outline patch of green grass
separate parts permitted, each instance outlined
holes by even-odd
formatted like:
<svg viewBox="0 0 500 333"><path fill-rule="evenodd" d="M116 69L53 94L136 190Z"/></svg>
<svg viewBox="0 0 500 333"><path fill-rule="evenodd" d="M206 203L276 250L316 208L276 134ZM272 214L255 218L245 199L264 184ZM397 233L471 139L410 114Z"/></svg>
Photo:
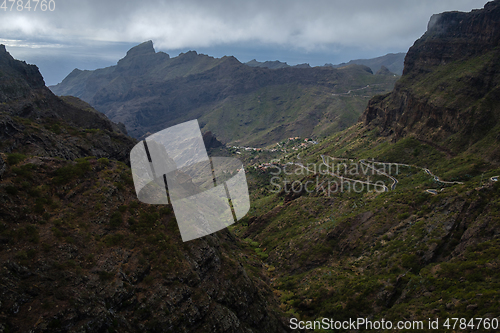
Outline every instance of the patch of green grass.
<svg viewBox="0 0 500 333"><path fill-rule="evenodd" d="M109 221L110 227L115 228L117 228L122 225L123 221L122 213L119 211L115 211L111 216Z"/></svg>
<svg viewBox="0 0 500 333"><path fill-rule="evenodd" d="M57 123L53 124L53 125L49 127L49 130L58 135L62 133L61 127L59 123Z"/></svg>
<svg viewBox="0 0 500 333"><path fill-rule="evenodd" d="M9 185L5 187L4 188L5 192L10 195L16 195L18 192L18 188L16 186Z"/></svg>
<svg viewBox="0 0 500 333"><path fill-rule="evenodd" d="M16 174L17 176L30 180L32 180L33 170L38 168L37 167L35 164L28 163L19 167L12 167L12 172Z"/></svg>
<svg viewBox="0 0 500 333"><path fill-rule="evenodd" d="M97 160L98 163L104 166L109 166L110 162L109 159L105 158L101 158Z"/></svg>
<svg viewBox="0 0 500 333"><path fill-rule="evenodd" d="M11 154L7 154L7 163L12 166L17 164L25 160L27 156L19 153L9 153Z"/></svg>
<svg viewBox="0 0 500 333"><path fill-rule="evenodd" d="M60 238L64 237L63 236L63 234L61 230L55 226L51 228L52 231L55 237Z"/></svg>
<svg viewBox="0 0 500 333"><path fill-rule="evenodd" d="M90 162L84 159L78 159L76 164L69 164L60 168L56 170L54 180L53 180L56 185L60 185L69 183L71 181L81 177L91 170Z"/></svg>

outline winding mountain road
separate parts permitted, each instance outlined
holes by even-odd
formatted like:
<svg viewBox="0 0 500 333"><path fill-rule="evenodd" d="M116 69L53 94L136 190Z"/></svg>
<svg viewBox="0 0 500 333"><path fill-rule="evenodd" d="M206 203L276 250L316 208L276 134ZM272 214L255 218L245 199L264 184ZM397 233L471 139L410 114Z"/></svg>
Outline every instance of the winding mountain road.
<svg viewBox="0 0 500 333"><path fill-rule="evenodd" d="M386 193L388 191L388 187L386 185L382 185L360 180L350 178L339 175L328 170L327 169L328 174L333 177L339 178L341 181L348 180L346 181L356 182L361 184L365 184L369 186L378 187L382 187ZM287 164L291 164L296 165L312 173L316 173L313 171L308 168L301 163L288 162ZM325 164L328 168L328 164L324 163L324 158L323 160L323 164Z"/></svg>
<svg viewBox="0 0 500 333"><path fill-rule="evenodd" d="M408 167L421 169L427 174L433 177L434 181L444 184L463 184L463 182L457 181L445 181L434 174L427 168L401 163L393 163L377 162L373 161L368 164L365 159L360 159L357 163L369 168L378 174L385 176L392 180L391 190L395 190L398 183L398 179L391 175L374 167L375 164L403 166ZM382 185L356 179L345 177L330 171L330 166L325 160L325 158L332 160L346 161L354 163L354 159L332 157L325 155L321 155L322 163L328 167L327 171L329 175L344 180L373 186L374 187L382 187L386 193L389 189L386 185ZM301 163L288 162L287 164L296 165L312 173L316 172L309 169ZM443 190L429 189L425 189L426 192L434 195ZM496 182L500 176L491 176L489 181ZM299 160L300 153L296 155Z"/></svg>
<svg viewBox="0 0 500 333"><path fill-rule="evenodd" d="M372 86L382 85L380 84L374 84L370 85L367 85L364 87L359 88L355 89L348 90L347 92L343 93L332 93L332 96L348 95L352 93L350 92L357 91L358 91L366 89L370 87L370 86L374 87Z"/></svg>
<svg viewBox="0 0 500 333"><path fill-rule="evenodd" d="M383 175L391 179L393 182L391 186L391 190L393 190L395 189L397 184L398 184L398 180L394 177L387 173L376 169L374 166L364 162L366 161L363 159L359 161L359 163L366 166L370 168L379 174ZM374 164L376 163L380 163L378 162L374 162Z"/></svg>
<svg viewBox="0 0 500 333"><path fill-rule="evenodd" d="M364 184L371 185L375 187L380 187L384 188L384 192L386 192L389 190L387 186L373 183L367 181L363 181L349 178L333 173L329 172L332 176L350 181L357 182ZM352 159L342 158L338 158L327 156L326 157L327 157L333 160L338 159L336 160L341 160L345 161L354 162L354 160ZM329 167L328 163L325 162L325 160L325 155L321 155L322 161L322 163ZM394 179L395 180L395 184L393 184L394 188L398 181L394 178L386 174L385 175L387 176ZM360 160L359 162L370 167L372 167L365 163L364 164L364 160Z"/></svg>
<svg viewBox="0 0 500 333"><path fill-rule="evenodd" d="M412 167L422 169L426 173L432 177L436 181L445 184L463 184L463 182L455 181L445 181L441 179L437 176L432 173L429 169L417 166L400 163L392 163L378 162L372 161L371 164L367 163L365 159L362 159L357 162L362 165L371 169L378 174L385 176L392 180L391 190L395 190L396 187L399 182L398 179L391 175L374 167L375 164L380 164L385 165L387 164L399 166ZM342 176L328 170L327 173L334 177L340 178L340 179L374 186L375 187L380 187L384 188L384 192L386 192L390 189L385 185L383 185L372 183L367 181L363 181ZM354 159L342 158L338 158L324 155L320 155L322 159L323 164L330 168L328 164L325 160L325 157L332 160L336 160L354 162ZM286 164L293 164L301 167L312 173L315 172L309 169L301 163L296 163L290 162ZM436 195L438 192L438 190L432 189L427 189L426 192ZM492 181L498 181L498 176L494 176L489 179Z"/></svg>
<svg viewBox="0 0 500 333"><path fill-rule="evenodd" d="M420 168L422 169L428 174L433 177L435 181L440 182L446 184L463 184L463 182L453 181L454 182L445 181L441 180L438 176L434 175L429 169L425 168Z"/></svg>

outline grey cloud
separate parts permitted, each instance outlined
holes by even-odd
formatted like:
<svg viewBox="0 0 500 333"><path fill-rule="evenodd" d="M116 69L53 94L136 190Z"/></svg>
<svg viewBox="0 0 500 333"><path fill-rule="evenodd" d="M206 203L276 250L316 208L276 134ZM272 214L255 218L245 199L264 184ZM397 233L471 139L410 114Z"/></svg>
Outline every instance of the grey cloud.
<svg viewBox="0 0 500 333"><path fill-rule="evenodd" d="M77 38L105 41L141 41L153 38L157 47L164 49L194 48L241 42L257 42L313 50L336 44L351 46L362 45L369 48L379 46L400 48L409 45L425 31L426 24L432 14L449 10L469 10L482 7L486 1L471 0L411 1L390 0L372 1L365 0L349 1L320 0L306 1L230 1L224 0L204 1L97 1L55 0L57 9L53 12L6 12L0 24L0 30L8 37L48 37L62 41Z"/></svg>
<svg viewBox="0 0 500 333"><path fill-rule="evenodd" d="M248 61L254 58L260 61L279 60L294 64L307 62L313 65L346 62L352 59L376 57L391 52L405 52L425 31L431 14L454 10L467 11L485 6L486 0L353 0L349 1L329 0L312 0L308 1L286 0L263 1L219 0L147 1L117 0L110 1L92 0L51 0L56 2L55 11L38 12L0 12L0 40L14 56L38 65L48 84L59 83L73 68L92 69L115 64L131 46L146 40L153 40L156 48L174 56L188 50L197 50L213 56L234 55L241 61Z"/></svg>

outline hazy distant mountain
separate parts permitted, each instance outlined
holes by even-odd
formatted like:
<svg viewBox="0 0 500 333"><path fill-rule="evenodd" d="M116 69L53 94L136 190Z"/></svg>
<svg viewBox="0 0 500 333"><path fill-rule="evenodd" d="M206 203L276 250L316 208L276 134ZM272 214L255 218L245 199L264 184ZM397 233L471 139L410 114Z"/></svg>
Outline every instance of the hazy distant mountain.
<svg viewBox="0 0 500 333"><path fill-rule="evenodd" d="M284 68L290 67L301 68L308 68L312 67L309 64L305 63L292 66L289 65L285 62L281 62L277 60L275 61L271 61L259 62L254 59L244 64L253 67L261 67L273 69Z"/></svg>
<svg viewBox="0 0 500 333"><path fill-rule="evenodd" d="M389 53L389 54L379 57L368 59L362 59L352 60L348 62L335 65L329 63L324 65L327 67L339 68L354 64L369 66L373 73L378 72L383 66L389 71L398 75L402 75L404 64L405 53ZM292 66L288 65L286 62L282 62L277 60L271 61L259 62L254 59L244 64L253 67L262 67L271 69L286 68L290 67L303 68L311 67L308 63Z"/></svg>
<svg viewBox="0 0 500 333"><path fill-rule="evenodd" d="M233 57L214 58L191 51L172 58L161 52L156 53L150 40L135 47L114 66L92 71L83 71L76 69L59 84L50 88L58 95L74 95L84 100L113 120L123 122L132 136L139 138L176 124L198 118L203 131L211 131L220 141L252 145L263 145L276 142L290 136L320 136L329 134L352 125L363 111L369 98L374 95L390 91L397 78L393 75L374 75L368 67L355 65L340 69L325 67L305 68L289 67L273 69L246 66Z"/></svg>
<svg viewBox="0 0 500 333"><path fill-rule="evenodd" d="M282 68L291 67L285 62L281 62L277 60L275 61L270 61L260 62L255 60L257 59L253 59L253 60L246 62L245 64L252 67L264 67L272 69Z"/></svg>
<svg viewBox="0 0 500 333"><path fill-rule="evenodd" d="M390 53L383 56L370 59L362 59L352 60L348 62L335 65L329 64L325 64L325 66L329 66L334 68L338 68L343 67L347 65L354 64L358 64L367 66L371 68L374 73L380 70L381 67L384 66L391 72L396 74L401 75L403 71L404 63L405 53Z"/></svg>

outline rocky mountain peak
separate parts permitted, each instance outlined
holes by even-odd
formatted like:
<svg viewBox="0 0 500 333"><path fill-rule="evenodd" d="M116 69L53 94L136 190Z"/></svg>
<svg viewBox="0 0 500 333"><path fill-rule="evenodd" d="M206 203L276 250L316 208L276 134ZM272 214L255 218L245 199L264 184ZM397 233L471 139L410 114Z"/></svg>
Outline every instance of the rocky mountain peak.
<svg viewBox="0 0 500 333"><path fill-rule="evenodd" d="M193 50L189 50L191 51L188 51L184 53L179 54L179 56L184 57L195 57L199 54L195 51Z"/></svg>
<svg viewBox="0 0 500 333"><path fill-rule="evenodd" d="M139 75L145 71L155 66L156 64L161 63L170 59L169 55L163 52L156 53L154 49L152 41L146 41L130 49L127 53L125 57L118 61L117 66L117 70L121 72L127 71L129 75Z"/></svg>
<svg viewBox="0 0 500 333"><path fill-rule="evenodd" d="M41 88L45 86L45 83L42 76L39 71L37 66L33 65L30 65L23 61L15 60L6 49L4 44L0 44L0 73L2 73L0 80L0 101L4 101L13 98L15 98L25 90L29 88ZM19 80L13 81L10 78L15 78Z"/></svg>
<svg viewBox="0 0 500 333"><path fill-rule="evenodd" d="M126 57L132 57L142 55L154 54L156 53L151 40L144 42L132 48L127 52Z"/></svg>

